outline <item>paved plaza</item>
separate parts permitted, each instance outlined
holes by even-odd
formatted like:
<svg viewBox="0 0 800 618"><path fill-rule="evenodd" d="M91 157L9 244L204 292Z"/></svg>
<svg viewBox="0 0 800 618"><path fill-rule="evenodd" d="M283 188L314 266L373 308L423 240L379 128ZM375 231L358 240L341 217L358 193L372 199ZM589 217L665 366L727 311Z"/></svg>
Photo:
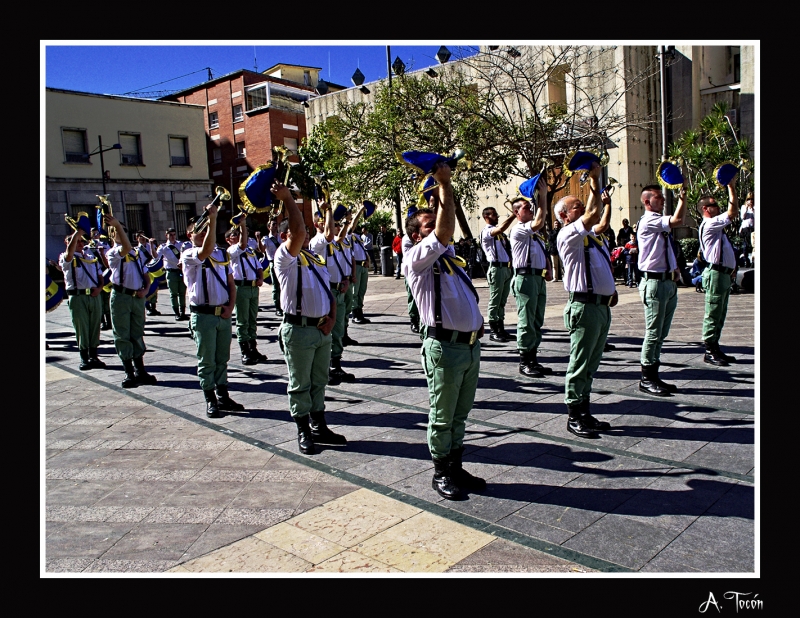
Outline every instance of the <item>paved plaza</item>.
<svg viewBox="0 0 800 618"><path fill-rule="evenodd" d="M345 348L341 366L358 380L326 389L327 423L348 438L347 446L319 446L317 455L301 455L287 404L287 369L276 340L280 322L273 312L270 286L260 288L259 349L270 358L266 363L244 367L234 334L228 373L231 396L247 409L208 420L196 373L195 346L185 323L173 320L166 289L158 294L162 316L146 318L146 365L159 384L122 390L123 369L109 330L101 333L100 355L108 370L78 371L79 357L66 302L45 316L41 450L42 574L155 573L178 577L212 573L299 574L303 573L552 574L571 578L593 573L658 574L758 574L760 565L756 550L756 306L757 293L732 294L721 346L739 361L724 369L705 364L700 337L705 298L692 287L680 287L677 313L662 352L661 378L678 386L675 396L660 398L639 391L643 314L638 291L620 286L608 341L617 348L605 354L593 385L592 414L613 426L597 440L580 439L567 432L564 382L570 340L561 318L567 295L561 283L550 282L540 359L554 374L535 380L519 374L516 346L482 340L481 375L465 441L464 467L487 480L488 488L461 501L443 501L431 487L433 467L426 441L428 391L420 363L420 339L409 329L404 281L371 274L364 313L373 323L348 327L358 345ZM514 333L516 309L512 295L507 306L506 328ZM486 279L477 279L484 317L488 295Z"/></svg>

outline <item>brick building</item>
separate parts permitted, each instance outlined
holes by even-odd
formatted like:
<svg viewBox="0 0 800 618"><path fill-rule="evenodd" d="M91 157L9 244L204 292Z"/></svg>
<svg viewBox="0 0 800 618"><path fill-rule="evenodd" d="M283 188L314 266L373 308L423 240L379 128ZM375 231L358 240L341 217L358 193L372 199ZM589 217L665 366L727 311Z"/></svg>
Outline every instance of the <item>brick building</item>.
<svg viewBox="0 0 800 618"><path fill-rule="evenodd" d="M231 209L236 213L241 202L238 192L240 186L255 168L272 160L272 147L285 146L292 154L290 162L298 162L297 150L306 134L305 104L308 99L316 95L315 87L318 81L319 68L277 65L263 73L243 69L214 79L165 97L160 100L200 105L205 108L205 128L207 139L207 154L210 177L215 186L222 186L231 192ZM248 218L249 226L259 228L266 226L270 213L257 213ZM279 77L290 66L296 68L306 83L300 83ZM311 205L298 198L298 205L303 208L307 224L311 226ZM233 213L226 212L219 227L225 228Z"/></svg>

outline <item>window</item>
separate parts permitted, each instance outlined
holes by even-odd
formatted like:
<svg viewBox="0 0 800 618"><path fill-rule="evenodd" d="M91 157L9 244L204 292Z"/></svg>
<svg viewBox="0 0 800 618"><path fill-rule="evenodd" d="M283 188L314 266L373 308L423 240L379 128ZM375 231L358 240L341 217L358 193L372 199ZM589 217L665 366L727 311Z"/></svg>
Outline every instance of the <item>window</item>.
<svg viewBox="0 0 800 618"><path fill-rule="evenodd" d="M291 153L296 153L298 149L297 140L296 138L284 137L284 145Z"/></svg>
<svg viewBox="0 0 800 618"><path fill-rule="evenodd" d="M125 205L126 226L130 235L139 230L143 230L148 236L152 235L150 228L149 213L147 204L134 204L130 203Z"/></svg>
<svg viewBox="0 0 800 618"><path fill-rule="evenodd" d="M262 86L248 91L246 95L246 109L249 111L267 106L267 93L266 86Z"/></svg>
<svg viewBox="0 0 800 618"><path fill-rule="evenodd" d="M570 72L570 66L565 64L554 67L548 77L547 83L548 89L548 102L552 113L566 113L567 109L567 92L565 75Z"/></svg>
<svg viewBox="0 0 800 618"><path fill-rule="evenodd" d="M236 122L242 121L244 118L242 105L241 104L233 106L233 121Z"/></svg>
<svg viewBox="0 0 800 618"><path fill-rule="evenodd" d="M196 209L194 204L184 204L175 204L175 213L176 217L175 226L177 232L177 236L183 238L190 218L196 215Z"/></svg>
<svg viewBox="0 0 800 618"><path fill-rule="evenodd" d="M308 86L312 85L311 84L311 80L310 71L306 70L304 70L303 83Z"/></svg>
<svg viewBox="0 0 800 618"><path fill-rule="evenodd" d="M88 150L87 146L86 131L82 129L62 129L62 138L65 156L64 162L68 163L89 163Z"/></svg>
<svg viewBox="0 0 800 618"><path fill-rule="evenodd" d="M219 127L218 114L217 112L209 112L209 128L213 129Z"/></svg>
<svg viewBox="0 0 800 618"><path fill-rule="evenodd" d="M170 163L171 166L189 166L188 145L188 138L184 137L170 136L169 139Z"/></svg>
<svg viewBox="0 0 800 618"><path fill-rule="evenodd" d="M214 163L221 163L222 161L222 152L221 148L217 147L216 147L212 149L213 164Z"/></svg>
<svg viewBox="0 0 800 618"><path fill-rule="evenodd" d="M247 155L246 154L245 142L241 141L243 142L236 142L237 159L238 158L243 158Z"/></svg>
<svg viewBox="0 0 800 618"><path fill-rule="evenodd" d="M119 133L119 141L122 147L121 152L121 165L143 165L142 161L140 147L140 135L131 133Z"/></svg>

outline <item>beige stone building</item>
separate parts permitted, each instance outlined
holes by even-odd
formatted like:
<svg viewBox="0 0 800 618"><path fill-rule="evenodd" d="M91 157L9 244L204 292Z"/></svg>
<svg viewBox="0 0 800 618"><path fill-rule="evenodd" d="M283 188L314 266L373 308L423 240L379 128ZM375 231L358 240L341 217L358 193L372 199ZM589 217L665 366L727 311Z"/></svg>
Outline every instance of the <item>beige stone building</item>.
<svg viewBox="0 0 800 618"><path fill-rule="evenodd" d="M739 45L679 46L668 56L663 68L659 62L659 47L653 46L612 45L583 47L580 55L571 56L546 78L546 86L537 91L534 98L537 107L558 104L568 105L570 110L579 108L582 116L600 115L612 119L607 150L609 157L605 175L620 182L613 197L611 227L618 230L624 217L635 223L644 212L640 201L641 187L656 182L656 172L664 151L664 136L668 144L685 130L696 126L717 101L725 100L733 111L729 114L738 137L748 136L755 145L757 46L754 42ZM479 55L435 67L437 72L447 70L447 65L465 65L478 84L504 79L503 72L490 67L505 51L518 63L537 55L557 57L564 47L552 46L545 51L538 47L494 48L482 46ZM365 84L366 90L355 87L311 99L306 114L309 134L314 125L337 113L338 102L373 101L375 84ZM512 178L506 185L486 190L476 211L468 215L471 232L476 236L484 225L479 210L490 205L503 213L506 197L516 194L518 185L526 178ZM554 196L554 201L566 193L587 195L574 175L569 186ZM508 106L522 115L530 102ZM663 78L666 95L666 108L662 109L661 82ZM409 73L423 78L426 68ZM634 126L624 126L632 117L638 119Z"/></svg>
<svg viewBox="0 0 800 618"><path fill-rule="evenodd" d="M64 214L74 217L83 210L94 220L99 194L109 194L115 216L132 232L140 230L162 242L167 227L175 226L182 233L188 218L199 213L213 190L209 176L203 106L79 92L46 88L44 103L45 120L44 133L45 197L44 217L45 255L54 260L64 249L64 236L72 230L65 221Z"/></svg>

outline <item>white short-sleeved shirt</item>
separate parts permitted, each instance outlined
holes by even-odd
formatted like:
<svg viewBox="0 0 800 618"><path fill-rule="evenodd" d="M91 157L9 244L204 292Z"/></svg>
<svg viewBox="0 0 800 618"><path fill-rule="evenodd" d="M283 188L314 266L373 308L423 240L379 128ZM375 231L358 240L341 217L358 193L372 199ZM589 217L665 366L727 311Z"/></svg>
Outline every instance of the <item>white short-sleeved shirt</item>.
<svg viewBox="0 0 800 618"><path fill-rule="evenodd" d="M373 247L373 235L369 233L361 234L361 239L364 247L366 251L372 251Z"/></svg>
<svg viewBox="0 0 800 618"><path fill-rule="evenodd" d="M84 248L82 252L74 251L72 263L66 260L66 252L59 255L58 262L64 274L64 282L66 290L85 289L102 286L102 276L103 266L102 262L95 257L88 248Z"/></svg>
<svg viewBox="0 0 800 618"><path fill-rule="evenodd" d="M646 211L639 221L637 229L637 240L639 251L638 267L640 271L651 272L671 272L677 269L677 259L671 246L668 236L671 231L669 215L663 215L650 211Z"/></svg>
<svg viewBox="0 0 800 618"><path fill-rule="evenodd" d="M419 310L421 322L428 326L435 327L435 286L433 268L441 255L456 257L453 246L441 244L432 231L428 236L405 252L402 266L402 270ZM443 268L440 277L442 322L441 327L462 332L470 332L479 330L483 324L483 317L480 312L476 298L470 286L455 271L451 276ZM463 277L468 278L462 269Z"/></svg>
<svg viewBox="0 0 800 618"><path fill-rule="evenodd" d="M589 259L593 293L604 296L611 296L616 291L614 278L610 266L610 258L606 246L598 236L590 229L586 229L581 218L561 228L557 236L557 244L558 252L563 264L564 272L564 288L569 292L588 292L585 259L585 252L584 237L592 237L601 240L599 246L589 248ZM588 242L593 244L593 240L589 238Z"/></svg>
<svg viewBox="0 0 800 618"><path fill-rule="evenodd" d="M414 245L413 241L408 234L403 234L401 241L401 250L404 257L409 249L410 250Z"/></svg>
<svg viewBox="0 0 800 618"><path fill-rule="evenodd" d="M138 290L143 288L145 284L144 278L148 272L146 266L147 260L144 252L135 247L132 248L128 255L124 259L121 253L121 245L116 245L107 252L106 256L111 272L111 282L132 290Z"/></svg>
<svg viewBox="0 0 800 618"><path fill-rule="evenodd" d="M157 254L163 258L165 268L172 269L179 269L180 254L181 252L180 245L176 242L172 243L166 242L160 245L157 250Z"/></svg>
<svg viewBox="0 0 800 618"><path fill-rule="evenodd" d="M338 257L344 273L345 277L348 277L352 275L352 245L346 236L337 244L341 249L341 253Z"/></svg>
<svg viewBox="0 0 800 618"><path fill-rule="evenodd" d="M710 264L719 264L728 268L735 268L736 264L735 252L723 229L731 223L727 212L714 217L704 217L700 226L700 243L704 258Z"/></svg>
<svg viewBox="0 0 800 618"><path fill-rule="evenodd" d="M280 238L270 234L266 238L262 238L262 243L268 256L270 262L274 261L274 256L277 249L281 243Z"/></svg>
<svg viewBox="0 0 800 618"><path fill-rule="evenodd" d="M230 272L230 264L226 266L221 263L229 262L228 253L219 247L215 247L210 257L213 267L206 269L202 268L203 261L197 257L202 247L193 247L182 253L181 260L188 293L189 303L193 305L205 305L218 306L227 304L229 300L227 273ZM205 276L205 285L208 291L208 299L205 295L203 279ZM212 268L216 273L218 277L211 273Z"/></svg>
<svg viewBox="0 0 800 618"><path fill-rule="evenodd" d="M230 256L232 272L235 280L239 281L246 280L254 280L258 279L258 270L262 270L261 263L252 247L247 246L247 249L242 249L238 243L228 247L227 252Z"/></svg>
<svg viewBox="0 0 800 618"><path fill-rule="evenodd" d="M189 240L185 241L183 241L180 245L180 252L182 253L187 250L192 248L193 246L192 242Z"/></svg>
<svg viewBox="0 0 800 618"><path fill-rule="evenodd" d="M491 231L498 227L490 224L481 231L480 238L481 246L489 262L507 262L511 261L502 239L507 237L502 233L494 237L491 235Z"/></svg>
<svg viewBox="0 0 800 618"><path fill-rule="evenodd" d="M367 254L364 246L359 236L350 233L347 237L350 243L353 256L356 261L363 261L367 259Z"/></svg>
<svg viewBox="0 0 800 618"><path fill-rule="evenodd" d="M297 292L298 270L302 271L302 298L301 315L313 318L318 318L328 314L330 310L329 289L330 285L329 274L325 267L313 263L309 264L304 255L301 260L300 255L294 257L290 254L286 245L282 244L276 251L273 263L273 270L279 281L282 308L287 314L297 315ZM319 278L311 272L312 267L319 276Z"/></svg>
<svg viewBox="0 0 800 618"><path fill-rule="evenodd" d="M547 255L544 248L544 244L537 231L533 231L530 226L530 222L525 223L519 222L512 229L510 233L513 267L520 268L528 267L536 269L543 269L547 267Z"/></svg>

